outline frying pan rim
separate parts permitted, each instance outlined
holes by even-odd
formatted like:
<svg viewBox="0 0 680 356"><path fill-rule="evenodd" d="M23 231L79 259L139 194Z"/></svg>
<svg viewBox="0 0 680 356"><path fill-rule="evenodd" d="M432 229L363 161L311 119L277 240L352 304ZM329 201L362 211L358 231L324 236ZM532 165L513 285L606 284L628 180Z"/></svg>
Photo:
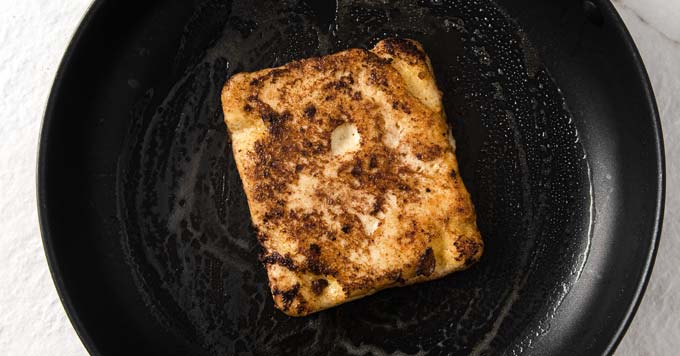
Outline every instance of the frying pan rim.
<svg viewBox="0 0 680 356"><path fill-rule="evenodd" d="M50 223L48 217L47 184L47 155L49 144L48 136L53 124L51 119L55 114L58 99L67 70L84 34L89 30L90 25L98 15L103 5L106 0L93 0L83 15L79 24L72 36L55 75L53 84L47 102L40 130L40 135L38 145L38 151L36 175L36 196L38 212L38 220L43 246L51 276L61 303L65 310L68 318L81 341L89 354L94 355L101 355L102 353L89 332L84 326L70 294L66 287L62 272L57 261L57 256L52 246L53 238L49 229Z"/></svg>
<svg viewBox="0 0 680 356"><path fill-rule="evenodd" d="M53 235L49 218L50 203L47 199L48 184L47 183L47 154L50 145L49 138L59 98L62 93L62 86L74 56L78 51L84 34L90 31L90 26L101 14L104 5L108 0L93 0L81 20L66 49L55 76L44 114L39 138L36 177L36 195L39 225L45 254L52 279L61 302L72 325L88 353L96 356L103 353L83 324L77 308L73 303L71 292L66 287L63 273L58 262L58 257L53 247ZM640 84L644 92L648 108L652 111L651 123L654 133L654 147L656 163L658 167L656 203L653 221L654 227L650 243L650 247L642 270L642 274L620 324L606 343L604 354L609 355L613 354L628 329L641 302L651 276L660 238L664 213L666 173L664 144L658 107L649 77L639 52L627 28L613 5L609 1L599 0L600 10L605 18L611 19L616 31L620 34L635 62L635 70L641 79Z"/></svg>
<svg viewBox="0 0 680 356"><path fill-rule="evenodd" d="M613 355L628 329L641 303L652 273L661 235L665 207L666 173L665 152L661 122L656 99L646 67L633 38L618 12L610 1L600 0L598 8L613 20L612 24L620 34L633 57L637 73L642 80L642 85L647 103L653 114L652 122L654 133L654 143L656 163L659 168L657 179L658 188L654 216L654 227L653 236L643 269L643 274L641 279L638 283L632 299L622 321L604 352L607 355Z"/></svg>

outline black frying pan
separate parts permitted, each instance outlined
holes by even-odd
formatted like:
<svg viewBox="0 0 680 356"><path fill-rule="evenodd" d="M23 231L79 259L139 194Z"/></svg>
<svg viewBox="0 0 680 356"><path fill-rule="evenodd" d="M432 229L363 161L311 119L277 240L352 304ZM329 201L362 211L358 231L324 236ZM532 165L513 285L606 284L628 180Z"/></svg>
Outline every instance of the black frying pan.
<svg viewBox="0 0 680 356"><path fill-rule="evenodd" d="M497 6L486 0L376 1L293 1L198 0L192 1L95 1L65 54L47 108L40 147L38 183L40 219L47 256L59 294L76 329L90 353L107 355L298 354L501 354L572 355L610 354L614 350L634 314L651 271L662 218L664 190L664 167L661 131L653 94L636 48L612 5L606 1L501 0ZM476 205L487 248L481 262L468 271L425 284L390 290L304 318L289 318L273 308L263 268L257 262L258 249L219 107L219 89L231 74L283 64L291 60L357 47L367 48L388 35L421 40L432 59L458 145L461 172Z"/></svg>

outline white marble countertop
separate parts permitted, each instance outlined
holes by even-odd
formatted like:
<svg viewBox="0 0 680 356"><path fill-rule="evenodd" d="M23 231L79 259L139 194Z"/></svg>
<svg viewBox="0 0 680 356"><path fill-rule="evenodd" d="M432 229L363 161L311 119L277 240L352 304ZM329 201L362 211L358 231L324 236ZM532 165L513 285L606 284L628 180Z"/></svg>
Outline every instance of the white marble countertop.
<svg viewBox="0 0 680 356"><path fill-rule="evenodd" d="M0 171L0 232L0 337L0 353L4 355L82 355L86 352L68 320L59 301L46 264L39 232L35 202L35 161L42 114L57 66L74 30L88 7L90 0L51 1L47 0L0 0L0 80ZM665 220L661 244L651 280L643 301L629 330L617 351L617 355L672 355L680 352L680 239L680 142L676 138L680 136L680 20L680 0L613 0L637 43L650 75L660 110L665 138L668 176Z"/></svg>

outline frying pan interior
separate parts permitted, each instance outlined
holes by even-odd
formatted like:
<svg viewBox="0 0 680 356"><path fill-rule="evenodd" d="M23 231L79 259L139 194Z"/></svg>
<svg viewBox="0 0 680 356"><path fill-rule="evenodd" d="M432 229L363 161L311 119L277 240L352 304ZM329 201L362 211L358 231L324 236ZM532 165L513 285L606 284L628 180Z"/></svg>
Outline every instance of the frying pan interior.
<svg viewBox="0 0 680 356"><path fill-rule="evenodd" d="M320 354L418 354L591 354L611 352L624 332L644 288L655 250L663 200L663 155L653 95L637 52L615 11L607 1L408 1L227 1L199 0L180 2L96 1L64 58L47 110L40 151L39 184L41 222L47 254L62 301L88 349L97 354ZM467 271L434 282L390 290L304 318L289 318L273 308L264 270L256 259L259 251L220 108L219 90L230 75L284 64L292 60L331 53L352 47L370 48L376 41L389 36L412 38L422 42L433 63L449 121L454 130L463 179L472 195L487 250L480 263Z"/></svg>

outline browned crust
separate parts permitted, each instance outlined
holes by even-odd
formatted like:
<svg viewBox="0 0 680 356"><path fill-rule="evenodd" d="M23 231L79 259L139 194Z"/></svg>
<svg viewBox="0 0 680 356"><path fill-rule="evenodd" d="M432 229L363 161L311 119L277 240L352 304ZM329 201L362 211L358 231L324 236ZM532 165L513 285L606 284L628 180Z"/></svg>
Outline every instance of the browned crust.
<svg viewBox="0 0 680 356"><path fill-rule="evenodd" d="M259 231L258 239L264 251L261 259L269 271L272 291L277 306L290 315L303 315L319 310L315 303L330 288L329 278L341 287L347 301L383 288L440 277L437 267L439 262L431 245L444 234L461 233L456 226L446 229L442 227L458 224L465 227L471 236L456 238L450 249L457 248L460 267L448 267L449 270L461 269L478 259L483 247L475 222L474 209L462 182L458 177L455 157L447 139L448 128L441 112L435 111L410 94L400 74L393 66L394 57L416 66L432 77L427 57L419 44L413 41L389 39L377 45L379 55L360 49L351 49L337 54L293 62L283 67L233 76L225 86L222 97L230 135L239 124L228 120L232 107L238 107L248 123L261 122L265 130L251 147L233 147L255 225ZM385 213L388 193L398 198L398 204L429 204L439 195L448 197L439 214L431 217L404 215L404 231L397 239L398 250L392 252L403 255L403 264L390 270L381 270L369 265L359 265L350 258L349 250L366 254L375 238L363 230L356 211L375 217ZM429 129L412 138L428 144L412 145L414 158L424 163L438 161L450 168L440 177L426 178L403 162L403 153L383 144L386 131L383 115L399 115ZM330 153L330 137L333 130L344 123L355 124L361 134L361 150L337 167L333 181L324 176ZM325 189L315 190L313 198L320 202L337 225L329 225L322 212L291 208L287 205L294 193L291 187L303 175L316 178ZM331 187L343 186L375 199L369 206L363 207L352 201L335 197ZM274 265L296 274L314 276L307 282L284 283L274 272ZM380 105L370 94L375 89L388 99L387 105ZM282 252L282 239L294 242L295 251Z"/></svg>

